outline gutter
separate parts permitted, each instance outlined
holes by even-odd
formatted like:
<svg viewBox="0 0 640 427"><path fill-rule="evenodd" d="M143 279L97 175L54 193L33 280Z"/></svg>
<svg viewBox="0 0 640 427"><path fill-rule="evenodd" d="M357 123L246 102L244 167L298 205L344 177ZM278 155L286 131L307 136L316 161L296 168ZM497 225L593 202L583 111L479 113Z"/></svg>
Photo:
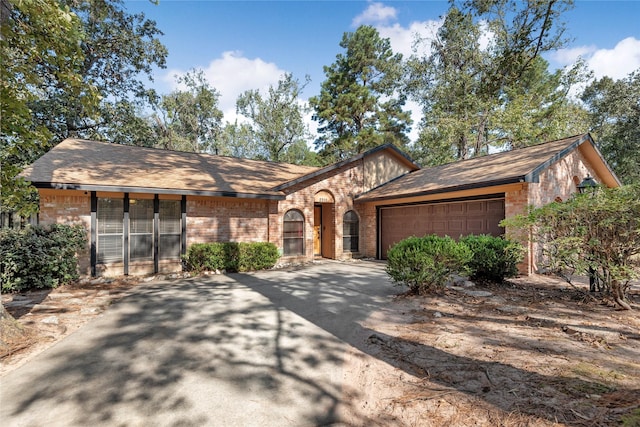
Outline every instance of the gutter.
<svg viewBox="0 0 640 427"><path fill-rule="evenodd" d="M41 182L35 182L31 183L37 188L44 189L72 190L106 192L150 193L155 194L185 195L198 196L240 198L277 200L285 200L286 196L282 194L266 193L248 193L228 191L183 190L179 189L168 189L148 187L114 186L94 185L90 185L67 183Z"/></svg>

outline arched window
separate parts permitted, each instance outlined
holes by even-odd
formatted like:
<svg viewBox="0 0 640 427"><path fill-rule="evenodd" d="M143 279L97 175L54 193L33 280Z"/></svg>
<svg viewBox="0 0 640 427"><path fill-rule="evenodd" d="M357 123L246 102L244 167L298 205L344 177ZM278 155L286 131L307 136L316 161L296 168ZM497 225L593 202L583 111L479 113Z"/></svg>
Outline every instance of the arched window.
<svg viewBox="0 0 640 427"><path fill-rule="evenodd" d="M283 237L284 255L304 255L304 216L299 210L290 210L285 213L284 218Z"/></svg>
<svg viewBox="0 0 640 427"><path fill-rule="evenodd" d="M343 218L343 251L348 252L359 252L359 220L357 215L353 210L346 212Z"/></svg>

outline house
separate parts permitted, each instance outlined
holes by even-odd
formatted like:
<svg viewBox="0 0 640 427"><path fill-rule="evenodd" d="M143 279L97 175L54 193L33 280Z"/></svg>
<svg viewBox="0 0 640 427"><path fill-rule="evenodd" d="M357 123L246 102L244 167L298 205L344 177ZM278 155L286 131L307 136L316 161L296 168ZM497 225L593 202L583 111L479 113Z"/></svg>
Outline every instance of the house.
<svg viewBox="0 0 640 427"><path fill-rule="evenodd" d="M499 223L502 219L525 211L528 205L536 206L570 197L584 177L592 176L600 183L610 187L621 185L597 149L590 135L586 134L525 148L422 169L393 145L384 145L327 167L318 168L194 153L177 152L74 139L64 141L21 173L40 191L40 223L83 224L88 231L86 251L79 257L82 274L99 275L141 274L181 270L181 256L191 244L199 242L228 241L244 242L263 241L273 242L280 250L285 262L309 261L317 257L340 259L355 257L385 258L389 246L408 236L433 233L455 237L472 233L505 234ZM520 268L524 274L535 271L535 252L531 246L530 254Z"/></svg>

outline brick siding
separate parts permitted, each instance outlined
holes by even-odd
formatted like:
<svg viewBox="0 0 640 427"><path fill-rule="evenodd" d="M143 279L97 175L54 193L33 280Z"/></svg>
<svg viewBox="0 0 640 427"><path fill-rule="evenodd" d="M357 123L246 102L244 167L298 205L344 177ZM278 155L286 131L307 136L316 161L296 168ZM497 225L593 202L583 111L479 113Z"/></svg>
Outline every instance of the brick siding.
<svg viewBox="0 0 640 427"><path fill-rule="evenodd" d="M56 223L70 225L83 225L87 231L87 235L85 247L78 255L80 275L90 275L90 235L89 233L91 221L91 202L90 195L82 191L72 191L40 190L40 200L39 223L44 225L48 225Z"/></svg>
<svg viewBox="0 0 640 427"><path fill-rule="evenodd" d="M555 201L565 201L577 191L577 185L588 175L595 176L595 171L578 150L574 150L542 172L537 183L524 183L521 190L506 192L505 197L505 217L509 218L526 212L529 206L540 207ZM525 235L516 235L513 230L506 229L507 236L520 240L524 244L527 251L524 262L519 265L519 273L524 274L531 274L539 271L540 247L531 241L529 233Z"/></svg>
<svg viewBox="0 0 640 427"><path fill-rule="evenodd" d="M262 242L269 241L269 224L268 215L270 207L270 202L265 200L241 199L202 197L195 197L187 196L187 247L194 243L219 242Z"/></svg>

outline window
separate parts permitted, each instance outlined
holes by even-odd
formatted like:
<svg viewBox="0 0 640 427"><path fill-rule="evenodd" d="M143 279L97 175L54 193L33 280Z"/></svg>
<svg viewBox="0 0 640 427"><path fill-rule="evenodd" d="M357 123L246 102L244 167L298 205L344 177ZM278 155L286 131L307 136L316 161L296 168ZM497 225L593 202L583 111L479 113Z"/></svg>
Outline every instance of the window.
<svg viewBox="0 0 640 427"><path fill-rule="evenodd" d="M174 200L159 200L159 259L179 259L181 248L181 232L182 228L181 221L181 207L180 201Z"/></svg>
<svg viewBox="0 0 640 427"><path fill-rule="evenodd" d="M353 211L349 211L344 214L343 220L343 251L348 252L358 252L359 248L359 220L357 214Z"/></svg>
<svg viewBox="0 0 640 427"><path fill-rule="evenodd" d="M291 210L286 212L284 216L283 241L284 249L284 255L302 255L304 252L304 216L299 210Z"/></svg>
<svg viewBox="0 0 640 427"><path fill-rule="evenodd" d="M101 263L108 262L118 262L123 260L123 230L124 202L122 199L100 198L97 203L97 261Z"/></svg>
<svg viewBox="0 0 640 427"><path fill-rule="evenodd" d="M153 218L154 214L153 205L153 200L149 199L131 199L129 210L129 222L130 226L129 235L129 252L131 260L146 260L153 259Z"/></svg>

